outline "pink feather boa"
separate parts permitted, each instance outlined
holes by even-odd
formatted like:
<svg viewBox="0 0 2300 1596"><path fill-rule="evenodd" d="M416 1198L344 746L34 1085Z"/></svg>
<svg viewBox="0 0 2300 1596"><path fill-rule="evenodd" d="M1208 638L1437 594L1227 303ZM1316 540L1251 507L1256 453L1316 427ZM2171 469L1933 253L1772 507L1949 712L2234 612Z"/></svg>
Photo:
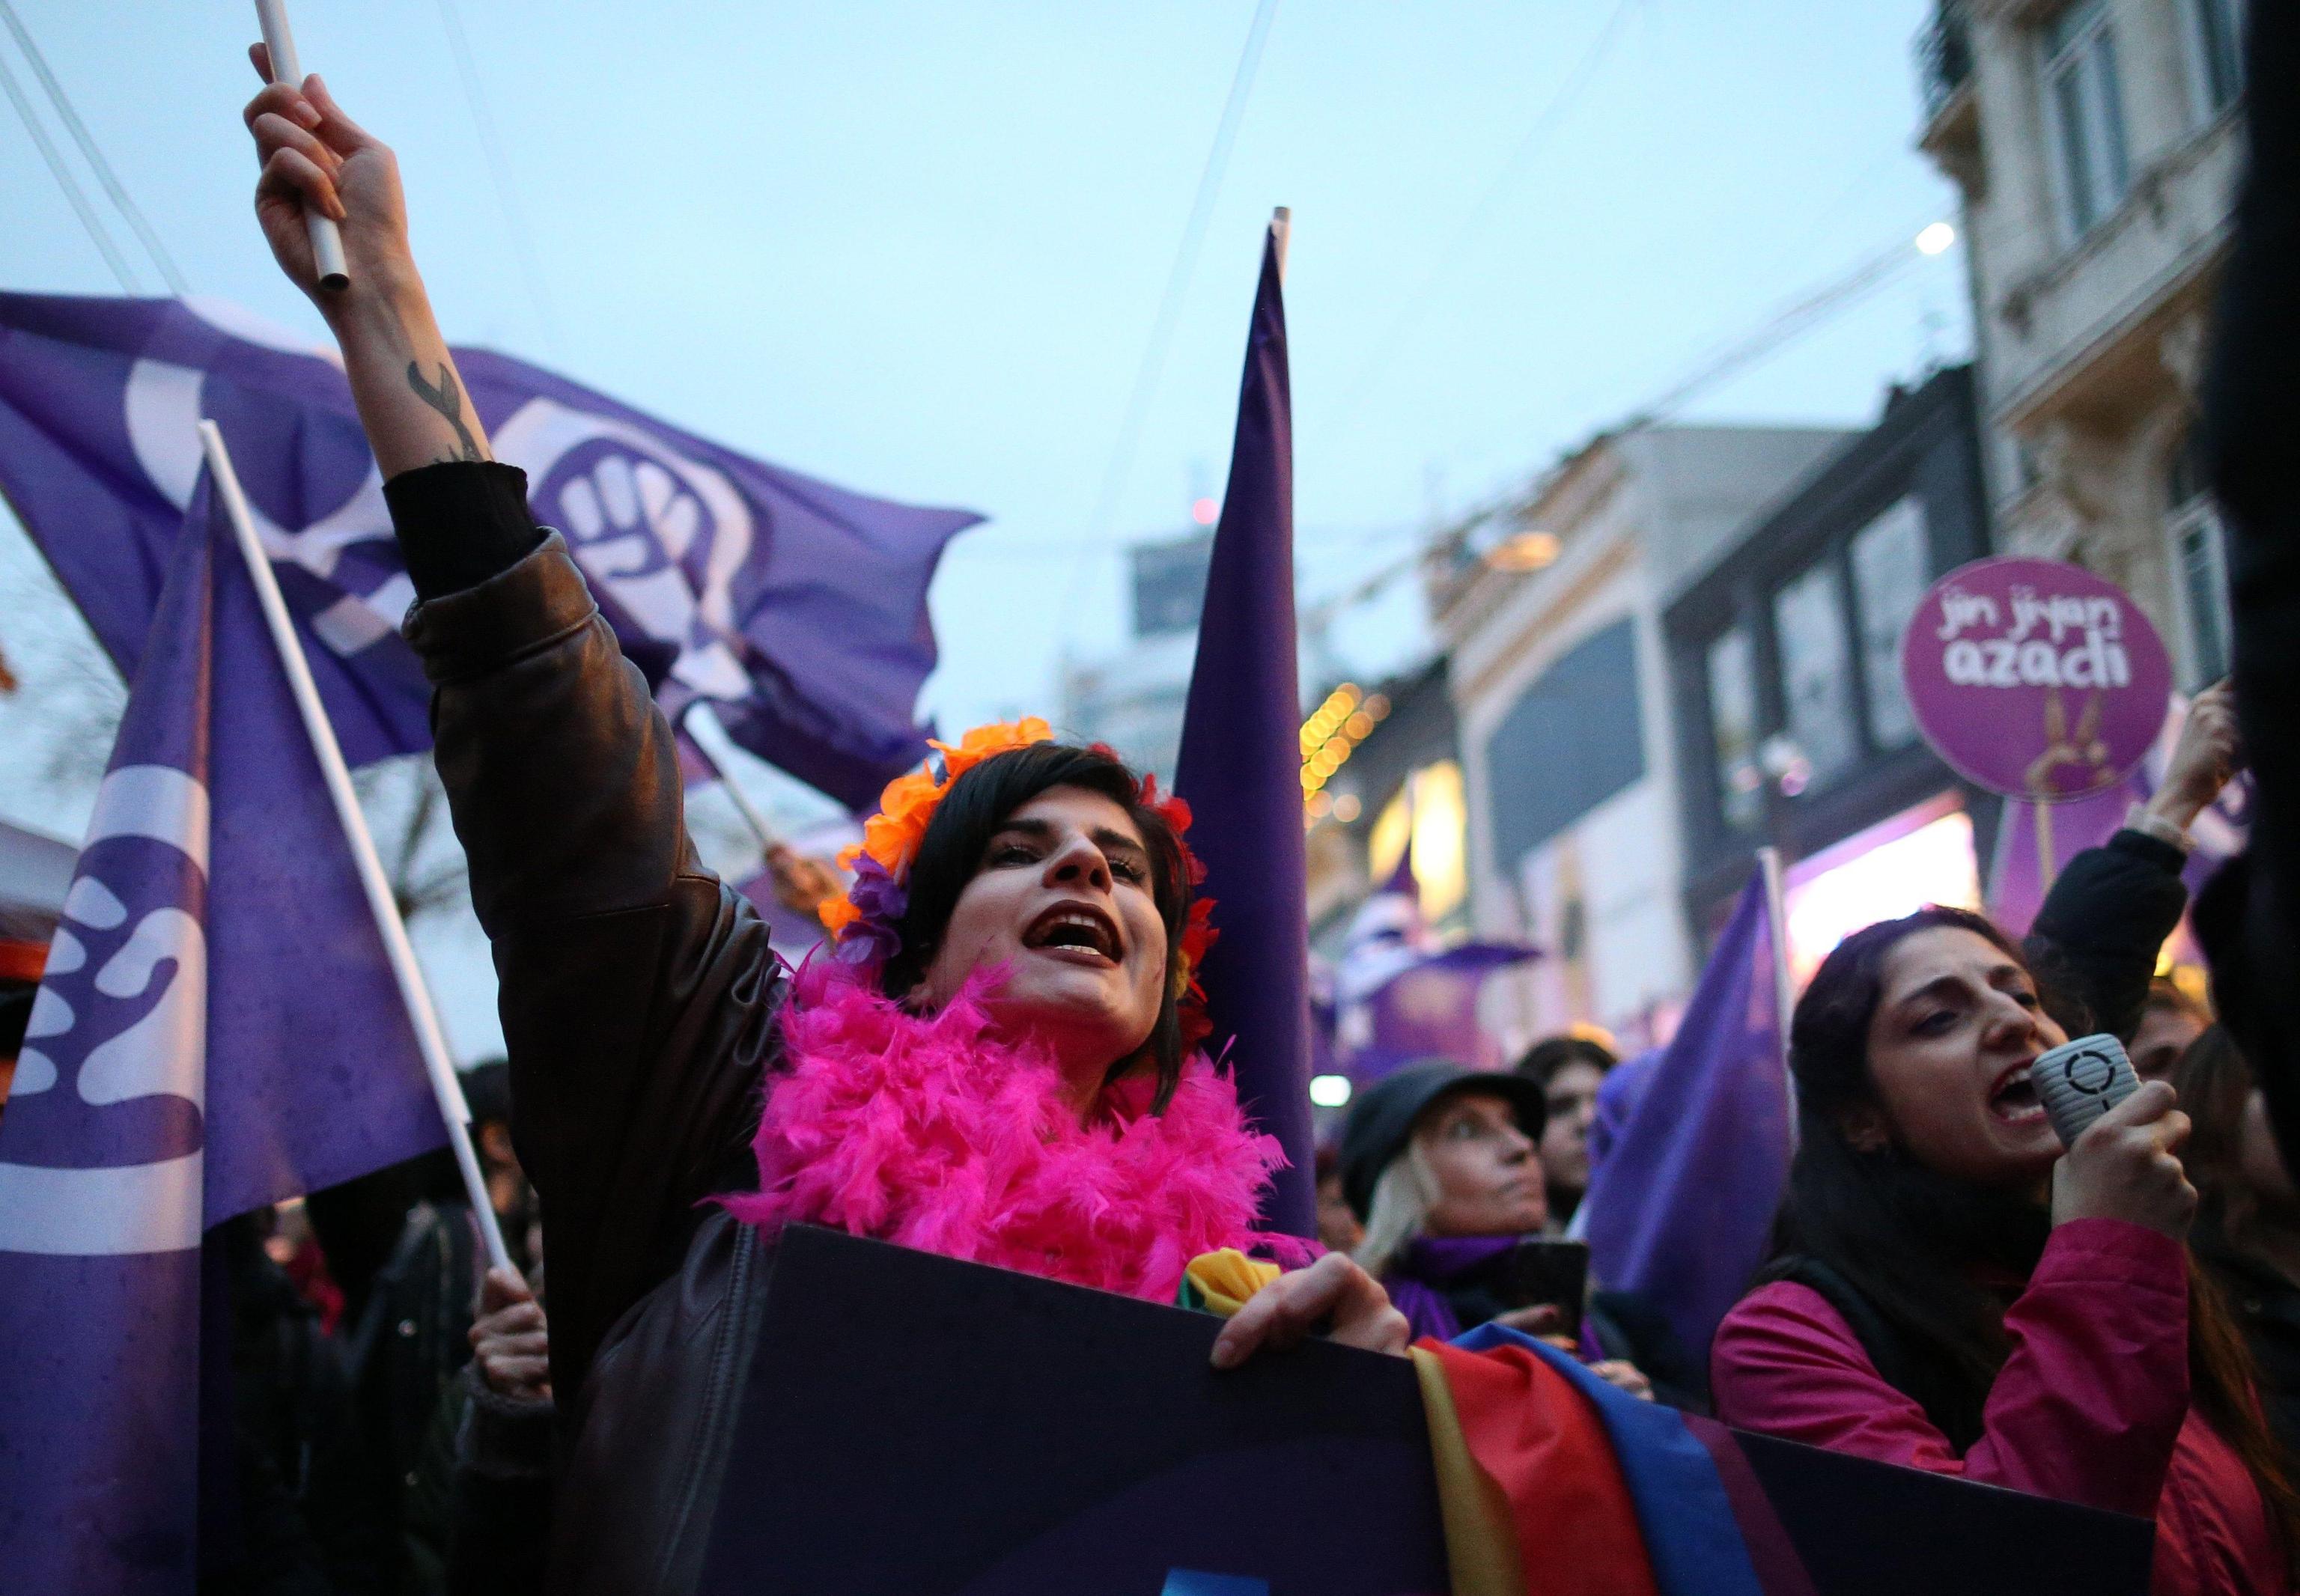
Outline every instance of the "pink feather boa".
<svg viewBox="0 0 2300 1596"><path fill-rule="evenodd" d="M788 1221L815 1223L917 1249L1152 1300L1171 1301L1189 1259L1219 1248L1267 1249L1293 1263L1312 1253L1300 1240L1255 1229L1256 1198L1285 1160L1275 1139L1249 1130L1231 1082L1194 1054L1164 1114L1149 1114L1147 1084L1122 1083L1109 1093L1102 1122L1083 1127L1060 1098L1061 1077L1045 1044L997 1033L980 1001L997 977L976 976L936 1015L912 1015L838 968L812 961L797 974L782 1016L787 1069L771 1078L755 1146L761 1189L721 1200L738 1218L771 1233Z"/></svg>

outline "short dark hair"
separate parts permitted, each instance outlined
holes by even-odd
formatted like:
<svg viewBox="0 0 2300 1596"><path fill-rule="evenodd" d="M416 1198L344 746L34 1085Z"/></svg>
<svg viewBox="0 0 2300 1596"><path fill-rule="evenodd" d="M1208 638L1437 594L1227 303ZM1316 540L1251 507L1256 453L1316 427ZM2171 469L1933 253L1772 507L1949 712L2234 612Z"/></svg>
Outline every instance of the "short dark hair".
<svg viewBox="0 0 2300 1596"><path fill-rule="evenodd" d="M1546 1088L1554 1076L1569 1065L1578 1063L1591 1065L1602 1073L1610 1072L1619 1062L1618 1055L1594 1039L1569 1033L1546 1037L1534 1043L1514 1065L1514 1073L1533 1078Z"/></svg>
<svg viewBox="0 0 2300 1596"><path fill-rule="evenodd" d="M500 1057L488 1059L462 1074L461 1082L462 1092L474 1126L497 1120L507 1125L511 1118L511 1085L507 1060Z"/></svg>
<svg viewBox="0 0 2300 1596"><path fill-rule="evenodd" d="M896 927L902 943L882 968L881 989L889 998L904 996L922 980L963 890L979 872L990 843L1014 810L1049 790L1068 786L1105 797L1123 810L1141 835L1150 860L1152 894L1167 935L1168 963L1161 1006L1146 1048L1157 1069L1153 1110L1162 1111L1179 1083L1185 1052L1174 976L1193 893L1189 863L1179 837L1157 809L1144 802L1142 781L1108 749L1045 742L996 754L961 774L933 811L907 879L907 906ZM1136 1060L1130 1057L1112 1063L1112 1079Z"/></svg>

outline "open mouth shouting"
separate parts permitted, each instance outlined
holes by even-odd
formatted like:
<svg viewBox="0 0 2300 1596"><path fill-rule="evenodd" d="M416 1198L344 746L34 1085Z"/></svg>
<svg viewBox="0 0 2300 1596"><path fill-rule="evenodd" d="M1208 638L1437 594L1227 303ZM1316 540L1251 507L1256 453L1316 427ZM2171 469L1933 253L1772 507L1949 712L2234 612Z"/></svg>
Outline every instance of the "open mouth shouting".
<svg viewBox="0 0 2300 1596"><path fill-rule="evenodd" d="M2045 1119L2046 1112L2029 1074L2033 1059L2010 1068L1998 1077L1990 1093L1988 1106L1992 1115L2006 1124L2026 1126Z"/></svg>
<svg viewBox="0 0 2300 1596"><path fill-rule="evenodd" d="M1022 939L1024 947L1099 968L1115 966L1121 960L1125 947L1116 922L1105 911L1089 903L1073 901L1059 903L1042 912L1030 923Z"/></svg>

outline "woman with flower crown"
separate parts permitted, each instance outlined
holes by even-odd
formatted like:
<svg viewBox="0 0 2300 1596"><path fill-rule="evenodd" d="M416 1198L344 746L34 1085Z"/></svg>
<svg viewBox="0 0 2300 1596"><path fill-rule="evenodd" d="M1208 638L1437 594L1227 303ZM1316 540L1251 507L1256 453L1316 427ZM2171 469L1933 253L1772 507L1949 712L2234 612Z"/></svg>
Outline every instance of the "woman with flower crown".
<svg viewBox="0 0 2300 1596"><path fill-rule="evenodd" d="M603 620L561 538L529 520L523 473L493 461L413 268L393 154L347 119L318 79L265 87L246 112L263 163L256 209L276 257L337 336L418 601L405 628L433 685L437 757L497 968L512 1083L514 1139L545 1213L552 1292L550 1365L563 1433L549 1583L555 1591L684 1592L696 1583L779 1226L800 1220L1145 1298L1171 1300L1193 1257L1229 1247L1305 1261L1302 1245L1256 1230L1256 1200L1280 1155L1246 1124L1231 1085L1195 1048L1205 1027L1192 974L1211 935L1184 835L1189 816L1105 750L1057 744L1042 720L978 728L888 788L853 863L854 886L826 910L835 953L788 973L746 902L702 867L686 833L673 735ZM1224 1328L1214 1358L1224 1366L1329 1322L1336 1339L1397 1352L1406 1331L1378 1285L1346 1259L1329 1255L1263 1289ZM347 289L316 291L304 209L338 221L351 269Z"/></svg>

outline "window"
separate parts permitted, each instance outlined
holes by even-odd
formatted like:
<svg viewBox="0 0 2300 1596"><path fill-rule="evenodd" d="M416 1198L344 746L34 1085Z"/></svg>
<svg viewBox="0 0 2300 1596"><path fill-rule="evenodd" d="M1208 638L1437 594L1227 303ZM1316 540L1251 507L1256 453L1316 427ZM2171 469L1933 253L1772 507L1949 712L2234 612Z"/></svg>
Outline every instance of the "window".
<svg viewBox="0 0 2300 1596"><path fill-rule="evenodd" d="M1487 778L1495 857L1512 865L1646 774L1634 619L1623 619L1574 647L1524 691L1488 740Z"/></svg>
<svg viewBox="0 0 2300 1596"><path fill-rule="evenodd" d="M1850 549L1858 618L1870 736L1879 752L1901 748L1915 739L1918 729L1903 683L1900 659L1903 634L1927 588L1929 568L1926 520L1921 503L1904 496L1853 537Z"/></svg>
<svg viewBox="0 0 2300 1596"><path fill-rule="evenodd" d="M2207 503L2175 530L2175 547L2191 658L2191 687L2198 690L2227 675L2231 668L2223 538L2219 520Z"/></svg>
<svg viewBox="0 0 2300 1596"><path fill-rule="evenodd" d="M2168 534L2188 666L2188 687L2193 692L2226 676L2232 664L2224 534L2215 507L2204 485L2192 435L2173 460L2170 478Z"/></svg>
<svg viewBox="0 0 2300 1596"><path fill-rule="evenodd" d="M1860 750L1854 702L1848 631L1835 563L1824 561L1788 583L1775 595L1774 615L1787 716L1786 732L1806 763L1805 785L1818 790L1856 761Z"/></svg>
<svg viewBox="0 0 2300 1596"><path fill-rule="evenodd" d="M2201 120L2210 121L2235 103L2242 86L2242 25L2240 0L2188 0Z"/></svg>
<svg viewBox="0 0 2300 1596"><path fill-rule="evenodd" d="M2045 28L2044 87L2059 148L2064 203L2071 235L2079 237L2118 205L2128 186L2129 175L2114 45L2104 0L2074 0Z"/></svg>
<svg viewBox="0 0 2300 1596"><path fill-rule="evenodd" d="M1734 628L1710 645L1707 659L1709 708L1721 806L1727 828L1736 831L1753 830L1762 821L1763 777L1758 759L1758 704L1755 653L1750 629L1745 625Z"/></svg>

